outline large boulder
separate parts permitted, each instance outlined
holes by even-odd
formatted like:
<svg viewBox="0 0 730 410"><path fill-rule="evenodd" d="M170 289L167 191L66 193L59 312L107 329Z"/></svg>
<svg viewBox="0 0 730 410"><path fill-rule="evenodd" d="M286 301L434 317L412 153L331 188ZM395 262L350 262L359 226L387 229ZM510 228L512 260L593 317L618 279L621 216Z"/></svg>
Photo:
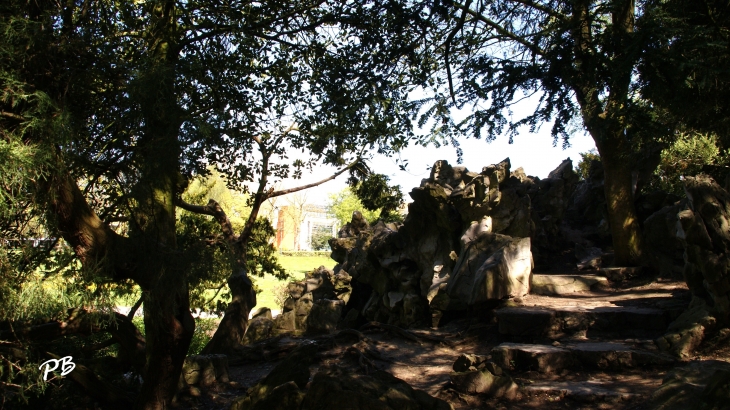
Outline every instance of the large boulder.
<svg viewBox="0 0 730 410"><path fill-rule="evenodd" d="M274 322L271 309L265 307L261 307L252 313L252 317L248 324L247 328L242 341L242 344L251 344L264 339L271 337L274 327Z"/></svg>
<svg viewBox="0 0 730 410"><path fill-rule="evenodd" d="M658 271L659 275L663 277L682 279L683 275L684 257L683 259L684 248L677 235L677 228L679 220L678 213L687 207L686 199L659 209L644 220L642 234L643 232L644 253L649 265Z"/></svg>
<svg viewBox="0 0 730 410"><path fill-rule="evenodd" d="M342 316L344 306L350 298L351 290L350 282L351 278L345 271L341 270L336 274L322 266L304 275L306 277L301 281L289 283L287 289L288 296L284 303L282 313L273 320L271 334L290 332L300 333L304 332L319 333L325 333L334 331ZM256 318L252 323L260 328L269 323L256 324ZM360 229L368 229L367 225L356 225ZM310 314L314 312L314 317Z"/></svg>
<svg viewBox="0 0 730 410"><path fill-rule="evenodd" d="M183 367L179 384L181 388L185 386L198 386L207 387L217 383L225 383L229 382L229 375L228 360L226 355L193 355L186 357Z"/></svg>
<svg viewBox="0 0 730 410"><path fill-rule="evenodd" d="M306 326L307 332L312 334L323 333L331 333L335 331L341 318L345 304L342 300L318 299L320 300L315 301L307 317Z"/></svg>
<svg viewBox="0 0 730 410"><path fill-rule="evenodd" d="M481 370L473 370L462 372L455 372L450 374L451 382L458 391L469 394L486 394L492 397L503 397L508 399L512 399L516 397L518 389L517 385L510 376L504 375L495 375L487 369Z"/></svg>
<svg viewBox="0 0 730 410"><path fill-rule="evenodd" d="M375 369L364 371L352 357L345 356L343 360L335 364L322 366L310 381L310 367L313 362L317 348L316 344L312 343L297 348L279 364L262 380L248 391L247 395L235 399L229 409L238 410L338 409L363 410L379 409L384 410L452 410L451 405L422 391L414 389L405 382L384 371Z"/></svg>
<svg viewBox="0 0 730 410"><path fill-rule="evenodd" d="M309 369L312 364L318 348L314 343L300 345L294 350L265 377L258 383L247 391L247 395L238 398L231 403L230 410L253 410L294 409L298 408L304 396L302 391L308 383L311 374Z"/></svg>
<svg viewBox="0 0 730 410"><path fill-rule="evenodd" d="M457 261L446 291L452 304L463 304L462 307L478 305L490 301L523 296L529 292L530 279L532 272L532 260L530 248L530 238L514 238L504 235L484 233L476 240L470 243Z"/></svg>
<svg viewBox="0 0 730 410"><path fill-rule="evenodd" d="M709 176L685 177L685 189L689 203L689 208L680 212L677 237L682 241L685 248L685 273L688 285L694 296L703 298L721 324L727 324L730 317L730 194L721 187Z"/></svg>

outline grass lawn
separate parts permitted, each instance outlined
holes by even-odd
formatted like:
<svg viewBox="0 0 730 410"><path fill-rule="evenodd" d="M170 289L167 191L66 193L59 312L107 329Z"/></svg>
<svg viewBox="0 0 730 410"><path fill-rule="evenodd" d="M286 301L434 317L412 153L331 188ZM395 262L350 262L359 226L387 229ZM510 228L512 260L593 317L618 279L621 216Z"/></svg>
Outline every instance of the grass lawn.
<svg viewBox="0 0 730 410"><path fill-rule="evenodd" d="M293 280L302 280L305 274L321 266L331 269L335 266L336 262L328 257L318 256L305 257L299 256L286 256L280 255L279 258L281 264L290 275ZM263 277L251 277L261 292L257 294L257 304L254 309L261 307L267 307L273 310L279 310L280 308L276 301L276 293L277 289L281 291L288 283L288 280L282 281L268 274ZM119 297L115 303L117 306L132 306L139 297L138 293L125 298ZM206 293L207 297L212 297L215 292L211 290Z"/></svg>
<svg viewBox="0 0 730 410"><path fill-rule="evenodd" d="M317 256L305 257L286 256L280 255L279 258L280 263L291 276L293 280L299 280L303 279L305 273L317 268L322 265L329 269L333 268L336 262L328 257ZM277 289L287 285L288 281L280 281L271 275L266 275L262 278L256 277L254 278L256 285L261 291L257 296L257 303L256 308L263 307L267 307L273 310L279 310L280 308L277 304L275 294Z"/></svg>

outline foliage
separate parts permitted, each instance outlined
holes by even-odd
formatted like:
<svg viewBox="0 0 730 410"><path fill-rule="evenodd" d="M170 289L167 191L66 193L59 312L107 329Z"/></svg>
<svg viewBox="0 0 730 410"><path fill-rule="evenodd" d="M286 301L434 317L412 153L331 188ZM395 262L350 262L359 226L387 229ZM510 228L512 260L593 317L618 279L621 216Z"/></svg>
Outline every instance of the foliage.
<svg viewBox="0 0 730 410"><path fill-rule="evenodd" d="M399 186L392 187L388 185L388 177L383 175L375 174L359 181L337 193L330 194L328 206L341 226L351 222L353 211L360 211L364 218L371 224L381 219L387 222L402 222L402 217L397 210L403 204L403 197Z"/></svg>
<svg viewBox="0 0 730 410"><path fill-rule="evenodd" d="M691 133L681 133L674 143L662 151L660 164L655 173L659 180L653 187L680 195L685 195L681 177L686 176L694 176L700 173L705 165L730 165L730 151L721 152L718 146L718 137L711 134L701 134L695 132Z"/></svg>
<svg viewBox="0 0 730 410"><path fill-rule="evenodd" d="M727 102L730 98L730 72L726 69L730 62L730 51L727 46L730 41L730 3L723 0L667 0L646 2L652 7L645 7L647 25L651 32L645 58L639 68L643 96L651 101L654 106L666 110L666 116L690 129L718 134L722 148L730 148L730 113Z"/></svg>
<svg viewBox="0 0 730 410"><path fill-rule="evenodd" d="M362 204L364 208L371 211L381 210L377 219L382 219L387 222L401 220L400 216L396 211L403 203L403 195L399 186L389 186L389 177L382 174L370 174L365 177L357 181L350 180L352 190Z"/></svg>
<svg viewBox="0 0 730 410"><path fill-rule="evenodd" d="M195 319L196 325L192 340L188 349L187 355L195 355L199 354L211 338L213 333L218 325L219 319L213 318L201 318L199 317Z"/></svg>
<svg viewBox="0 0 730 410"><path fill-rule="evenodd" d="M273 293L273 297L277 308L283 311L286 300L289 298L289 291L287 282L282 282L275 285L271 291Z"/></svg>
<svg viewBox="0 0 730 410"><path fill-rule="evenodd" d="M337 193L333 193L329 195L329 201L328 206L331 211L339 222L339 226L343 226L351 221L353 211L360 211L365 219L370 222L371 221L376 221L380 212L378 209L374 210L369 210L365 208L359 198L355 195L350 187L348 187Z"/></svg>
<svg viewBox="0 0 730 410"><path fill-rule="evenodd" d="M332 236L331 228L327 226L316 226L313 230L311 238L311 246L314 251L325 251L330 250L328 241Z"/></svg>
<svg viewBox="0 0 730 410"><path fill-rule="evenodd" d="M578 163L576 167L576 172L579 176L581 180L587 180L589 176L590 166L593 161L600 161L600 157L595 150L591 150L591 151L580 153L581 159Z"/></svg>

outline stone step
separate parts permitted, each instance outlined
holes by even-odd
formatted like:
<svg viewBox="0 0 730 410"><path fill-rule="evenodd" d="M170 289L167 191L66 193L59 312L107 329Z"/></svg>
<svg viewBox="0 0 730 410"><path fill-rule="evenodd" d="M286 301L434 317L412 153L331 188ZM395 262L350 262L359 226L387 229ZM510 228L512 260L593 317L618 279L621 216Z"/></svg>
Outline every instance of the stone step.
<svg viewBox="0 0 730 410"><path fill-rule="evenodd" d="M610 385L599 382L590 381L572 382L560 382L550 381L548 382L537 382L523 386L522 390L529 395L548 395L560 400L569 399L585 403L606 402L613 403L624 402L638 399L643 395L621 389L614 389Z"/></svg>
<svg viewBox="0 0 730 410"><path fill-rule="evenodd" d="M620 370L628 368L669 365L675 362L673 357L656 352L640 349L628 344L615 342L588 343L576 343L556 346L537 344L503 343L491 350L492 360L498 365L507 369L519 371L537 371L543 373L551 373L558 372L564 369L589 368L597 368L603 370Z"/></svg>
<svg viewBox="0 0 730 410"><path fill-rule="evenodd" d="M599 271L601 275L605 276L609 280L615 282L619 282L635 277L639 276L644 273L644 268L640 267L608 267L606 268L601 268Z"/></svg>
<svg viewBox="0 0 730 410"><path fill-rule="evenodd" d="M505 335L546 337L555 339L571 335L590 337L597 335L607 335L611 337L641 337L652 338L660 336L667 328L672 319L670 312L659 308L628 306L591 306L587 303L583 306L521 306L501 308L496 310L499 332Z"/></svg>
<svg viewBox="0 0 730 410"><path fill-rule="evenodd" d="M608 279L604 276L593 274L533 274L531 280L530 293L541 295L563 295L577 292L601 289L608 287Z"/></svg>

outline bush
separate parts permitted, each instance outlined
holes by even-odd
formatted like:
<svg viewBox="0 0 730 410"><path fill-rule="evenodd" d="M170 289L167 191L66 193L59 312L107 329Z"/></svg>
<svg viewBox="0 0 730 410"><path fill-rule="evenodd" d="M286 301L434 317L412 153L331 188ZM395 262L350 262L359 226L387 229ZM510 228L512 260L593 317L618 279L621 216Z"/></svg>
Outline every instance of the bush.
<svg viewBox="0 0 730 410"><path fill-rule="evenodd" d="M196 325L192 340L188 350L187 356L199 354L211 339L218 326L220 320L216 318L195 318Z"/></svg>
<svg viewBox="0 0 730 410"><path fill-rule="evenodd" d="M680 195L684 194L681 176L694 176L702 172L703 165L728 165L728 152L722 153L719 148L717 136L711 134L683 133L678 136L676 141L662 151L660 164L655 173L656 177L652 187Z"/></svg>
<svg viewBox="0 0 730 410"><path fill-rule="evenodd" d="M328 241L332 236L330 227L324 226L317 226L312 234L311 239L311 247L316 251L329 251L330 249Z"/></svg>
<svg viewBox="0 0 730 410"><path fill-rule="evenodd" d="M318 256L329 257L331 252L329 251L280 251L280 254L284 256L299 257L307 257Z"/></svg>
<svg viewBox="0 0 730 410"><path fill-rule="evenodd" d="M578 163L575 170L579 176L580 180L584 180L588 179L591 165L592 161L596 160L600 161L600 157L596 150L593 149L587 152L580 153L581 159Z"/></svg>

